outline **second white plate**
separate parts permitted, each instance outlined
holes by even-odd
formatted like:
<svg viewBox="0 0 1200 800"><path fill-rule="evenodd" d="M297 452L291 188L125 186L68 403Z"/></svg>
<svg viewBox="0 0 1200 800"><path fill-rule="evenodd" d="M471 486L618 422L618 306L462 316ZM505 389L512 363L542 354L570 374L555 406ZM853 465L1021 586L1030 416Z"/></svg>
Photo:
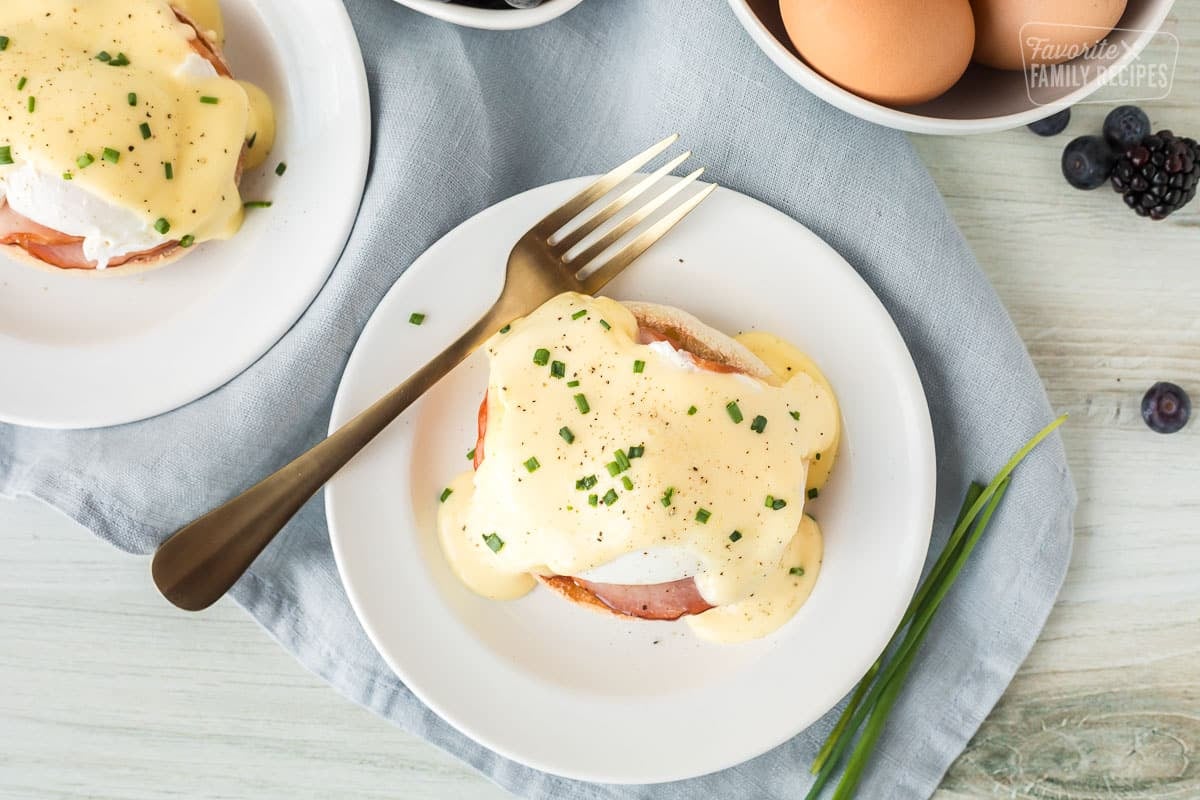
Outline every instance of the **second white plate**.
<svg viewBox="0 0 1200 800"><path fill-rule="evenodd" d="M504 756L551 773L599 782L642 783L688 778L740 763L785 741L820 717L851 688L883 648L914 591L929 541L935 486L935 463L928 407L912 360L884 307L850 266L816 236L788 217L748 197L722 188L610 285L607 295L673 304L730 333L753 328L775 332L810 352L834 385L846 426L838 465L821 499L809 505L826 533L825 561L814 594L793 620L767 639L741 645L716 646L696 640L684 623L623 621L581 609L540 588L515 602L488 602L461 586L442 558L434 528L439 493L455 474L470 467L465 455L475 444L475 409L486 385L486 359L478 353L438 384L338 475L325 492L333 550L351 602L375 647L414 693L451 725ZM369 321L347 366L330 423L336 428L431 358L482 314L500 292L506 258L517 236L584 185L583 178L545 186L504 201L460 225L421 256L391 290ZM420 327L408 323L413 311L428 315Z"/></svg>
<svg viewBox="0 0 1200 800"><path fill-rule="evenodd" d="M77 428L108 426L146 418L181 406L224 384L264 354L299 318L325 282L349 235L363 191L370 147L370 108L363 62L349 18L339 0L223 0L228 40L224 49L236 75L264 87L277 107L279 138L267 164L243 178L242 193L247 200L272 200L272 208L249 211L243 228L231 241L207 243L179 262L146 274L127 277L47 273L0 257L0 421L40 427ZM278 178L273 170L278 162L287 162L286 174Z"/></svg>

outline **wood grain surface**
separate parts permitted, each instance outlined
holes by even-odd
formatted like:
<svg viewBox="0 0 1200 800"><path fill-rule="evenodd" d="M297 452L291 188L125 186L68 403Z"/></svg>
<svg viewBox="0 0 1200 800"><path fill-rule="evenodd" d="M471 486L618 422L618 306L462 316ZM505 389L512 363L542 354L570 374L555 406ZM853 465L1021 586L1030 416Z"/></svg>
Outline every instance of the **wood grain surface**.
<svg viewBox="0 0 1200 800"><path fill-rule="evenodd" d="M1107 106L1078 106L1066 135L1042 140L1022 130L971 138L913 138L957 220L1010 311L1047 385L1053 405L1073 414L1064 434L1080 497L1074 557L1064 590L1040 641L1000 704L946 778L937 799L1128 800L1200 798L1200 422L1173 436L1155 436L1139 420L1140 394L1157 379L1179 382L1200 402L1200 207L1155 224L1135 218L1107 189L1085 194L1066 187L1059 174L1059 153L1069 137L1097 131ZM118 553L54 512L29 501L0 502L0 798L318 798L341 797L485 800L508 796L460 763L352 705L306 673L227 600L202 617L177 613L153 592L145 561ZM1200 55L1187 47L1200 41L1200 3L1179 3L1169 25L1185 45L1170 97L1146 105L1156 126L1200 135Z"/></svg>

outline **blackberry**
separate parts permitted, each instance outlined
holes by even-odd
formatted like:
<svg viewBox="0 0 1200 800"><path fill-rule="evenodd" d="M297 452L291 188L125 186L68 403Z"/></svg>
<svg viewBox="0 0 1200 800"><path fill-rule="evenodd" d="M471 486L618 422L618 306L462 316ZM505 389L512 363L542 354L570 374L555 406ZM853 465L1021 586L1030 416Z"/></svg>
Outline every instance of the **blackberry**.
<svg viewBox="0 0 1200 800"><path fill-rule="evenodd" d="M1200 145L1193 139L1175 136L1171 131L1165 130L1146 137L1119 157L1113 167L1110 180L1114 190L1122 194L1126 204L1140 216L1161 220L1190 202L1195 196L1200 176Z"/></svg>

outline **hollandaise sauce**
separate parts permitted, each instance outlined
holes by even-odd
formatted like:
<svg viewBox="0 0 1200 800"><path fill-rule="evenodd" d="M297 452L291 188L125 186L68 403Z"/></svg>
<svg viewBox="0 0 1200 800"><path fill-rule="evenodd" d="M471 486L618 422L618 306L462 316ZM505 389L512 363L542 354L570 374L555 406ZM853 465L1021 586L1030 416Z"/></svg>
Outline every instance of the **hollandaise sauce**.
<svg viewBox="0 0 1200 800"><path fill-rule="evenodd" d="M831 388L812 362L782 340L765 336L745 342L781 379L769 382L743 374L702 369L666 342L640 343L638 321L628 309L612 300L569 293L557 297L492 337L486 345L490 365L484 459L476 471L462 474L442 493L438 528L443 550L456 575L475 592L494 599L518 598L536 585L532 575L561 575L621 584L650 584L690 578L712 610L687 618L699 636L716 641L739 641L765 635L789 619L809 595L821 567L821 534L803 508L828 473L815 464L832 464L841 422ZM613 566L631 561L632 565L615 574Z"/></svg>
<svg viewBox="0 0 1200 800"><path fill-rule="evenodd" d="M185 245L232 236L241 224L243 204L236 184L242 168L262 159L273 143L274 119L265 93L230 78L218 54L223 27L215 0L40 0L0 3L0 147L0 184L13 208L39 224L67 234L105 240L85 242L85 248L100 267L124 248L146 248L177 240ZM136 231L116 221L114 234L89 221L104 217L89 211L104 207L127 211L138 224ZM252 146L243 165L243 146L249 141Z"/></svg>

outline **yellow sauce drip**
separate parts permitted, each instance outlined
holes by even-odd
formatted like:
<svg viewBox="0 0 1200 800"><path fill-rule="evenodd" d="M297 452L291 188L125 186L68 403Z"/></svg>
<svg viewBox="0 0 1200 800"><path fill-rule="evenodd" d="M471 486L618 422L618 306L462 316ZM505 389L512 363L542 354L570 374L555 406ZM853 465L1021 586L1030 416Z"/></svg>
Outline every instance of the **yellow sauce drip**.
<svg viewBox="0 0 1200 800"><path fill-rule="evenodd" d="M444 552L457 577L485 598L508 599L523 595L535 584L529 573L580 575L629 553L670 547L690 554L701 567L694 575L699 592L713 605L730 607L705 628L707 637L738 639L734 632L719 634L721 617L762 617L743 637L763 635L789 619L807 595L820 567L821 537L815 525L804 522L806 474L814 454L830 452L838 438L839 418L831 390L804 370L782 371L778 387L746 376L689 369L677 353L637 343L637 321L627 308L611 300L568 293L558 296L487 343L490 366L485 458L479 470L458 476L439 512L439 535ZM645 451L613 476L607 468L634 445ZM783 570L783 564L805 568L803 580ZM576 481L595 475L595 486L579 489ZM733 401L742 417L736 423L727 406ZM759 415L767 420L760 433L752 425ZM786 504L770 508L768 496ZM562 362L561 377L555 376L555 362ZM670 504L661 502L670 488Z"/></svg>
<svg viewBox="0 0 1200 800"><path fill-rule="evenodd" d="M232 236L241 224L242 202L235 180L244 140L258 130L254 159L264 158L274 134L269 103L261 93L226 77L198 77L180 69L184 64L198 65L194 30L176 18L172 5L164 0L44 0L0 3L0 30L10 41L0 56L0 146L9 145L14 165L0 167L0 172L28 163L50 176L63 175L107 202L137 212L149 226L166 219L172 239L190 234L198 241ZM179 5L206 27L220 31L220 15L216 2L192 0ZM28 97L35 97L36 111L28 111ZM129 63L113 66L122 53ZM107 62L96 58L102 51L111 57ZM173 178L165 177L169 162Z"/></svg>
<svg viewBox="0 0 1200 800"><path fill-rule="evenodd" d="M698 615L686 617L688 625L699 638L718 643L736 643L763 637L775 631L794 616L810 595L815 585L822 564L823 544L821 532L815 520L806 514L797 532L782 555L776 569L759 585L751 596L732 604L715 608Z"/></svg>
<svg viewBox="0 0 1200 800"><path fill-rule="evenodd" d="M247 146L244 152L243 170L255 170L262 165L273 148L276 134L276 121L272 103L264 91L255 85L244 81L237 81L245 92L249 103L250 112L246 138Z"/></svg>
<svg viewBox="0 0 1200 800"><path fill-rule="evenodd" d="M746 332L734 338L753 353L784 381L796 374L805 374L827 391L835 407L835 414L840 418L836 396L831 385L814 361L797 347L773 334L762 332ZM807 490L824 488L836 460L840 441L841 429L839 425L828 443L810 463L808 469Z"/></svg>

